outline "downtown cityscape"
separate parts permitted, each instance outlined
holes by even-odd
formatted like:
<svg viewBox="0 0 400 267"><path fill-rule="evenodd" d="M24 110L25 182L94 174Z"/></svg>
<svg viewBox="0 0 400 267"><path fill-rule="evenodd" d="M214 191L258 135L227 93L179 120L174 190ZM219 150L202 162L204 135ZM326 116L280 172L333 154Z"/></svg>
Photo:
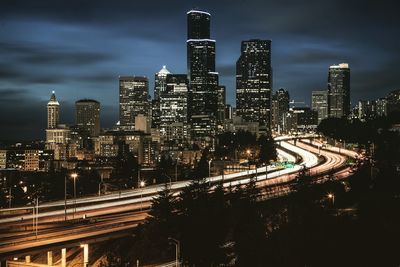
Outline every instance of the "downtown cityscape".
<svg viewBox="0 0 400 267"><path fill-rule="evenodd" d="M269 8L260 0L238 3L207 3L175 4L161 12L150 4L118 2L117 8L101 1L18 2L4 4L0 24L0 224L0 266L342 266L400 266L396 243L400 237L400 83L397 74L366 71L365 57L375 60L372 44L359 49L334 42L325 46L323 41L311 38L305 43L300 34L291 36L288 47L285 36L262 30L255 34L249 28L258 29L266 23L260 10ZM376 25L388 23L387 31L399 25L394 20L390 1L384 1L384 8L376 10ZM362 43L352 28L368 17L375 4L369 3L354 16L355 22L348 25L349 40ZM315 9L332 19L324 10L331 8L335 17L344 12L343 0L315 5ZM396 62L400 54L383 39L391 34L382 31L382 57ZM119 37L116 31L133 25L127 32L145 36L146 40ZM71 42L66 36L78 36L72 43L78 50L62 47ZM99 49L122 53L120 57L104 54ZM296 50L305 44L318 50ZM237 20L223 11L224 6L232 14L238 14ZM235 32L240 39L226 44ZM285 56L298 62L285 65ZM134 66L134 73L124 67L125 63ZM371 35L380 33L371 26ZM282 9L281 5L271 4L273 8ZM129 9L138 17L130 18ZM23 74L32 65L31 74ZM318 23L310 18L310 26ZM349 10L358 10L349 3ZM312 3L303 5L311 10ZM42 45L37 39L40 31ZM305 16L298 21L309 21Z"/></svg>

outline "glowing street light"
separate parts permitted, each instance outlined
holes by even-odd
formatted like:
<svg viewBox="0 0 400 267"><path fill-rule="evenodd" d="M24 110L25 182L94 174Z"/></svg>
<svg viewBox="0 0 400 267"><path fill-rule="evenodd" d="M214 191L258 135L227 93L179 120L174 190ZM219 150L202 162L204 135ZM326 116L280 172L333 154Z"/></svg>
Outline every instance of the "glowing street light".
<svg viewBox="0 0 400 267"><path fill-rule="evenodd" d="M74 181L74 209L73 218L74 218L76 211L76 180L78 176L78 174L76 173L72 173L71 175L71 179L72 177Z"/></svg>
<svg viewBox="0 0 400 267"><path fill-rule="evenodd" d="M142 199L143 193L143 189L141 189L140 204L140 210L142 210L142 201L143 203ZM139 184L140 188L144 188L146 184L145 185L145 181L141 180Z"/></svg>
<svg viewBox="0 0 400 267"><path fill-rule="evenodd" d="M248 176L250 173L250 162L251 150L249 149L247 149L246 152L248 159Z"/></svg>
<svg viewBox="0 0 400 267"><path fill-rule="evenodd" d="M209 169L209 177L211 177L211 163L213 159L211 159L208 161Z"/></svg>
<svg viewBox="0 0 400 267"><path fill-rule="evenodd" d="M335 195L332 193L328 193L327 198L328 196L328 200L329 198L332 202L333 207L334 205L335 199Z"/></svg>

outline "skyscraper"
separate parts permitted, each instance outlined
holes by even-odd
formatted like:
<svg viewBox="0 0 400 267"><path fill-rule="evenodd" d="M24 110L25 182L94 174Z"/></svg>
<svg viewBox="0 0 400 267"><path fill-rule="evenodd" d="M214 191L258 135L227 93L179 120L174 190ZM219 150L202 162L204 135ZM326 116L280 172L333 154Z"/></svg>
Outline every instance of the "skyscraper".
<svg viewBox="0 0 400 267"><path fill-rule="evenodd" d="M169 73L170 75L170 73L164 64L162 68L159 72L158 71L155 75L154 95L154 99L158 101L160 97L160 93L164 92L166 89L166 78Z"/></svg>
<svg viewBox="0 0 400 267"><path fill-rule="evenodd" d="M400 112L400 89L396 90L395 90L389 93L386 98L387 100L387 113L388 115L394 112Z"/></svg>
<svg viewBox="0 0 400 267"><path fill-rule="evenodd" d="M348 63L342 63L338 65L333 65L329 67L328 84L328 97L329 113L329 117L338 117L336 118L347 117L350 113L350 69Z"/></svg>
<svg viewBox="0 0 400 267"><path fill-rule="evenodd" d="M168 74L170 74L165 65L164 65L160 71L155 74L154 95L154 97L152 101L152 115L151 113L152 118L151 123L152 121L152 128L157 128L157 130L160 126L160 96L166 89L166 78Z"/></svg>
<svg viewBox="0 0 400 267"><path fill-rule="evenodd" d="M148 80L146 77L136 76L119 76L119 113L120 125L122 129L133 130L135 125L135 117L140 114L141 114L147 117L149 116L148 84Z"/></svg>
<svg viewBox="0 0 400 267"><path fill-rule="evenodd" d="M216 132L218 93L218 73L215 72L215 40L210 39L210 23L211 15L207 12L196 10L192 10L187 13L188 30L187 49L187 62L189 86L189 115L191 126L192 136L194 140L204 145L209 145Z"/></svg>
<svg viewBox="0 0 400 267"><path fill-rule="evenodd" d="M236 112L237 116L241 116L244 121L251 122L258 122L262 126L269 130L271 117L271 98L272 78L271 55L271 40L263 40L256 39L241 42L241 54L236 64Z"/></svg>
<svg viewBox="0 0 400 267"><path fill-rule="evenodd" d="M224 128L225 115L226 99L226 87L222 85L221 85L219 86L218 87L218 93L217 112L217 131L220 132L218 133L223 132Z"/></svg>
<svg viewBox="0 0 400 267"><path fill-rule="evenodd" d="M55 129L59 123L59 103L56 98L55 93L56 92L52 91L52 94L50 99L47 105L47 129Z"/></svg>
<svg viewBox="0 0 400 267"><path fill-rule="evenodd" d="M289 111L289 103L290 99L288 91L282 88L281 88L272 96L271 111L271 124L272 128L279 131L283 130L284 118L285 114Z"/></svg>
<svg viewBox="0 0 400 267"><path fill-rule="evenodd" d="M100 132L100 104L98 101L89 99L83 99L75 102L76 114L76 124L80 129L85 131L91 136L98 136Z"/></svg>
<svg viewBox="0 0 400 267"><path fill-rule="evenodd" d="M328 116L328 91L324 90L320 90L322 91L312 91L312 109L318 112L318 125L324 118L325 120Z"/></svg>
<svg viewBox="0 0 400 267"><path fill-rule="evenodd" d="M188 141L188 82L186 74L168 74L166 78L166 90L160 93L160 132L163 139L164 147L168 147L168 149L172 149L184 146Z"/></svg>

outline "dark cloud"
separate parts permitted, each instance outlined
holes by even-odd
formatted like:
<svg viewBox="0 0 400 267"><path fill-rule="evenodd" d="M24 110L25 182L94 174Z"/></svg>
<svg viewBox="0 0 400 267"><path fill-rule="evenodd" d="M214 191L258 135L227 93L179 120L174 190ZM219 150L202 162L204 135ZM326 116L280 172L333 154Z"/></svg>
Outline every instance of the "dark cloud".
<svg viewBox="0 0 400 267"><path fill-rule="evenodd" d="M0 64L0 79L14 79L19 78L21 77L20 72L15 69L14 69L8 65L4 64Z"/></svg>
<svg viewBox="0 0 400 267"><path fill-rule="evenodd" d="M394 57L393 59L380 66L375 66L375 68L370 69L366 69L352 72L352 92L354 96L353 100L357 101L358 100L373 99L379 97L385 97L387 93L396 89L400 88L400 81L398 73L398 62L400 61L400 57Z"/></svg>
<svg viewBox="0 0 400 267"><path fill-rule="evenodd" d="M5 118L0 116L2 129L0 138L26 136L43 137L46 116L44 99L48 99L49 92L55 88L62 104L62 120L67 123L74 123L74 100L85 97L94 98L102 103L102 124L106 127L115 123L118 111L118 75L125 74L146 75L149 79L152 92L154 74L164 64L175 73L184 73L186 69L186 10L197 6L212 13L211 36L217 40L217 70L220 74L220 83L227 86L228 93L227 98L232 105L235 101L235 64L240 52L240 42L247 39L260 38L272 40L272 61L274 72L274 89L286 87L294 99L308 101L312 90L326 88L328 68L333 64L348 62L351 67L353 100L382 97L389 91L399 87L400 79L397 73L397 64L400 58L400 40L397 1L391 0L376 1L318 0L299 1L295 0L274 1L270 0L205 0L200 2L176 0L165 1L79 0L2 0L0 7L0 114L11 114Z"/></svg>
<svg viewBox="0 0 400 267"><path fill-rule="evenodd" d="M343 51L334 51L326 49L318 49L306 48L299 51L298 50L291 54L287 55L286 59L280 62L283 64L314 64L334 62L338 62L343 59Z"/></svg>
<svg viewBox="0 0 400 267"><path fill-rule="evenodd" d="M54 47L54 45L45 45L37 43L6 43L2 42L0 45L0 53L3 53L9 56L13 56L22 64L31 64L36 65L40 64L49 65L68 65L77 66L100 63L115 58L109 53L104 53L89 51L81 51L77 48L68 46L60 46Z"/></svg>
<svg viewBox="0 0 400 267"><path fill-rule="evenodd" d="M46 116L44 103L38 99L30 95L27 89L18 88L0 89L0 115L0 122L1 128L0 135L0 139L5 140L13 140L15 141L25 139L39 138L44 136L44 131L40 130L45 128Z"/></svg>
<svg viewBox="0 0 400 267"><path fill-rule="evenodd" d="M77 79L78 79L83 82L98 83L104 83L104 82L108 83L116 81L118 79L118 75L117 73L113 73L109 72L111 73L96 73L78 76Z"/></svg>

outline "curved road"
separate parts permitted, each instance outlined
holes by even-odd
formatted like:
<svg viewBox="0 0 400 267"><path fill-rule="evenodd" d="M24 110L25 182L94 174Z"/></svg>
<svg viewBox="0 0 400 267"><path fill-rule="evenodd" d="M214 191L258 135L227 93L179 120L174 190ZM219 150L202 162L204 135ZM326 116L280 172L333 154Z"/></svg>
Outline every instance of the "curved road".
<svg viewBox="0 0 400 267"><path fill-rule="evenodd" d="M84 215L89 219L78 221L64 221L64 201L44 203L40 208L50 208L55 210L41 212L39 222L38 236L32 230L32 214L21 215L0 219L0 253L8 253L41 246L92 237L104 234L130 229L134 227L147 216L146 210L150 207L152 199L164 186L152 186L138 190L133 190L104 196L83 198L76 200L81 205L76 208L76 218L80 218ZM258 187L263 187L290 182L304 166L310 170L312 174L318 174L342 167L347 157L321 149L321 155L327 160L322 164L318 165L318 149L305 143L297 142L297 146L285 141L281 141L281 146L301 156L302 160L301 164L289 169L277 170L270 166L222 176L209 177L208 181L214 183L222 181L225 187L238 184L245 184L249 182L249 176L256 177ZM190 183L189 181L172 183L172 189L177 192L182 188ZM279 156L295 162L293 156L279 149ZM20 228L20 229L3 233L2 229L12 228ZM72 208L68 212L68 219L71 219ZM20 209L27 209L26 206ZM69 204L74 203L70 200ZM345 176L346 172L341 174Z"/></svg>

